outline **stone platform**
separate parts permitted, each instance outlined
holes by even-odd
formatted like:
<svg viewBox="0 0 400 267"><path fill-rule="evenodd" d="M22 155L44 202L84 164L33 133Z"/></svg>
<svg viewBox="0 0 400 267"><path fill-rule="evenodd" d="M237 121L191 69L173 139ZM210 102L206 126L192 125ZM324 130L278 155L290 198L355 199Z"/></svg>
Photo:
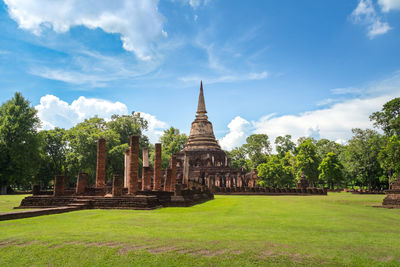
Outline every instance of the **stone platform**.
<svg viewBox="0 0 400 267"><path fill-rule="evenodd" d="M214 190L214 194L223 195L269 195L273 196L282 195L327 195L327 190L322 188L317 188L297 189L285 188L281 189L277 188L261 187L241 187L233 188L215 187Z"/></svg>
<svg viewBox="0 0 400 267"><path fill-rule="evenodd" d="M382 207L389 208L400 208L400 177L390 183L390 189L385 191L386 196L384 200L383 199Z"/></svg>

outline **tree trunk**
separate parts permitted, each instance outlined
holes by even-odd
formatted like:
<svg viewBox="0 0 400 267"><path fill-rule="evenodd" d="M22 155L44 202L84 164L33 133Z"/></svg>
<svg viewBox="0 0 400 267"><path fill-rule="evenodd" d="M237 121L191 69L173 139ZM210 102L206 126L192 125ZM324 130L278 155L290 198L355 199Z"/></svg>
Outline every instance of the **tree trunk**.
<svg viewBox="0 0 400 267"><path fill-rule="evenodd" d="M7 193L7 187L9 186L5 185L0 185L0 195L6 195Z"/></svg>

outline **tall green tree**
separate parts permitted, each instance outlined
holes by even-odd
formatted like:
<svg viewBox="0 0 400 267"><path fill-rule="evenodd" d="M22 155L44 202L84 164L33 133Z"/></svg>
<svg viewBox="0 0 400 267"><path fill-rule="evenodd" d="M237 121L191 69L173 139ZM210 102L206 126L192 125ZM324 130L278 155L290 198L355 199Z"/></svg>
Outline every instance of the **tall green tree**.
<svg viewBox="0 0 400 267"><path fill-rule="evenodd" d="M182 133L180 133L179 129L173 128L175 127L171 127L168 129L164 130L164 132L160 139L162 146L162 167L167 169L169 165L169 161L172 155L182 150L187 142L188 138L186 134ZM153 162L154 156L154 150L150 150L150 157Z"/></svg>
<svg viewBox="0 0 400 267"><path fill-rule="evenodd" d="M0 109L0 183L3 193L6 186L11 184L16 185L25 185L30 183L37 172L38 168L39 154L39 142L37 134L37 130L40 125L40 121L37 115L37 110L30 106L29 101L24 98L21 93L17 92L12 99L2 104Z"/></svg>
<svg viewBox="0 0 400 267"><path fill-rule="evenodd" d="M291 170L290 166L285 165L285 161L277 155L270 155L268 162L259 164L257 168L259 178L262 185L265 185L280 188L287 187L291 187L294 183L294 177Z"/></svg>
<svg viewBox="0 0 400 267"><path fill-rule="evenodd" d="M338 155L332 152L328 152L326 156L322 161L318 168L320 172L319 178L321 182L323 182L328 185L329 188L334 189L335 184L338 188L341 185L344 179L343 174L343 166L339 160Z"/></svg>
<svg viewBox="0 0 400 267"><path fill-rule="evenodd" d="M40 142L40 162L38 166L39 170L35 178L35 183L40 184L45 187L48 186L49 182L53 179L55 175L65 174L66 170L66 157L68 150L67 146L66 133L65 129L56 128L52 130L43 130L38 133L39 138Z"/></svg>
<svg viewBox="0 0 400 267"><path fill-rule="evenodd" d="M93 118L87 119L68 130L66 136L68 143L69 151L66 157L67 169L70 178L73 178L72 182L74 181L77 174L81 171L88 173L91 182L93 182L96 174L97 154L97 142L99 138L105 138L107 141L106 145L107 157L107 162L109 163L110 159L109 151L114 147L120 145L120 136L116 131L108 128L107 123L103 118L94 117ZM111 166L107 164L107 175L110 180L111 174L110 170Z"/></svg>
<svg viewBox="0 0 400 267"><path fill-rule="evenodd" d="M380 164L380 165L387 175L387 176L390 181L399 177L400 175L400 137L397 135L393 135L389 140L383 149L379 152L378 156L378 160Z"/></svg>
<svg viewBox="0 0 400 267"><path fill-rule="evenodd" d="M284 136L280 136L276 137L275 142L276 151L280 157L284 157L287 152L295 153L296 144L291 140L291 135L288 135L288 134Z"/></svg>
<svg viewBox="0 0 400 267"><path fill-rule="evenodd" d="M380 188L383 186L380 181L380 177L384 174L378 160L378 155L385 142L385 138L374 130L369 129L363 130L357 128L352 130L354 135L349 141L345 151L345 157L343 163L345 167L353 178L352 183L361 186L367 186L369 189L374 188Z"/></svg>
<svg viewBox="0 0 400 267"><path fill-rule="evenodd" d="M235 169L242 169L247 172L251 170L250 161L250 160L246 158L246 152L244 148L242 147L237 147L228 152L226 152L227 156L231 161L231 167Z"/></svg>
<svg viewBox="0 0 400 267"><path fill-rule="evenodd" d="M311 186L315 186L318 184L318 180L319 174L318 167L320 163L319 158L316 151L316 147L314 143L313 143L311 139L307 139L298 146L297 150L296 161L297 179L300 179L303 173L306 179L307 179Z"/></svg>
<svg viewBox="0 0 400 267"><path fill-rule="evenodd" d="M382 110L373 113L370 117L376 127L382 128L386 135L389 136L396 135L400 135L400 97L391 100L384 104Z"/></svg>
<svg viewBox="0 0 400 267"><path fill-rule="evenodd" d="M246 144L242 145L245 150L247 155L251 162L252 168L256 168L259 164L267 162L268 157L271 152L271 147L268 135L264 134L253 134L246 138Z"/></svg>

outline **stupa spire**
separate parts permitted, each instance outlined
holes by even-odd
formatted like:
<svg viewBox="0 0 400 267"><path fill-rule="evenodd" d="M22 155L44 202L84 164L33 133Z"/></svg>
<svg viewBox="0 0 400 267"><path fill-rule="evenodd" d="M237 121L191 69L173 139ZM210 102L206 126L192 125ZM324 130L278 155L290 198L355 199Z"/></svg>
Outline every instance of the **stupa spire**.
<svg viewBox="0 0 400 267"><path fill-rule="evenodd" d="M203 89L202 81L201 80L200 88L200 92L199 96L198 105L197 111L198 115L205 115L205 113L207 113L205 105L205 103Z"/></svg>

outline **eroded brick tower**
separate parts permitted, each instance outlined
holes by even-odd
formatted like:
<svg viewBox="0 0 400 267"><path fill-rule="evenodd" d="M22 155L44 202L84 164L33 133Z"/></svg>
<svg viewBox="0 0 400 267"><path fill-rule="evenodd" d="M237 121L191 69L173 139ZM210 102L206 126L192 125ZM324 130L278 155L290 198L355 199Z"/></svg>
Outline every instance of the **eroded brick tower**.
<svg viewBox="0 0 400 267"><path fill-rule="evenodd" d="M212 124L208 119L204 97L203 86L201 81L197 110L195 119L192 123L189 139L183 150L175 154L177 159L177 173L178 181L189 186L192 181L210 187L214 186L223 187L236 187L247 186L244 173L240 170L230 168L230 161L227 157L225 152L221 148L215 138Z"/></svg>

